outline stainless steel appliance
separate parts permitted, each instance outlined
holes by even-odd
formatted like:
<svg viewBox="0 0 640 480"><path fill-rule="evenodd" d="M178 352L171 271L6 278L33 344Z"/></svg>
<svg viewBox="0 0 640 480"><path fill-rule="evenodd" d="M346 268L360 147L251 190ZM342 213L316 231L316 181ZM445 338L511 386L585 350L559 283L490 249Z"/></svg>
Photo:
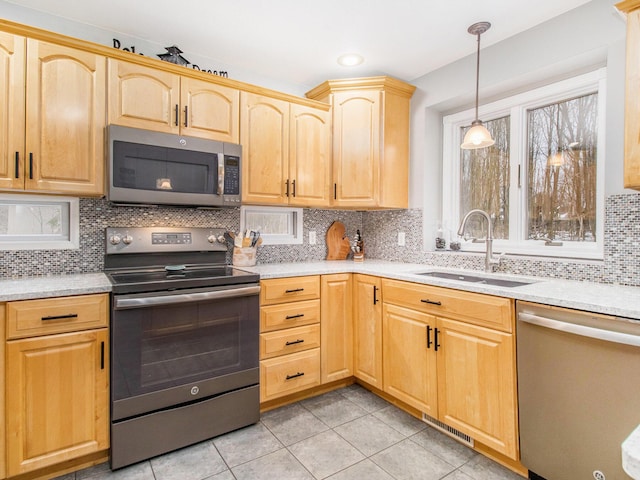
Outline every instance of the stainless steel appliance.
<svg viewBox="0 0 640 480"><path fill-rule="evenodd" d="M517 303L517 344L521 463L532 472L530 478L553 480L591 479L600 480L619 480L629 478L622 468L621 442L640 424L640 321L586 313L522 302Z"/></svg>
<svg viewBox="0 0 640 480"><path fill-rule="evenodd" d="M196 228L106 228L105 272L112 283L111 319L111 468L116 469L259 421L259 276L235 269L225 264L227 248L222 229Z"/></svg>
<svg viewBox="0 0 640 480"><path fill-rule="evenodd" d="M115 203L156 205L161 204L209 207L239 206L241 199L241 145L113 125L108 128L108 199Z"/></svg>

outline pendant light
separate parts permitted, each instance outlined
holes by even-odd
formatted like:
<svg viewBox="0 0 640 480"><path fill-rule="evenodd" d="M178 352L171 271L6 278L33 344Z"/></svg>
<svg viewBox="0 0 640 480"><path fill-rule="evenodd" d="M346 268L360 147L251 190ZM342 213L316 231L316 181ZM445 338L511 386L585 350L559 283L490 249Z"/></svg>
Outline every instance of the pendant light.
<svg viewBox="0 0 640 480"><path fill-rule="evenodd" d="M472 123L472 125L465 135L461 148L464 149L476 149L488 147L494 144L495 142L490 133L478 117L478 103L479 77L480 55L480 36L490 28L491 24L488 22L479 22L472 25L468 28L468 33L477 36L477 56L476 79L475 115L475 119Z"/></svg>

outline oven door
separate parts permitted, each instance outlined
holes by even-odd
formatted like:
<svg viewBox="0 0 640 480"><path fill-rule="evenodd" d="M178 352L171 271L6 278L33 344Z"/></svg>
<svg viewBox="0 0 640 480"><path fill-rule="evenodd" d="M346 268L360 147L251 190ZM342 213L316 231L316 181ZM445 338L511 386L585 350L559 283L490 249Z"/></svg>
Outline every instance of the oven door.
<svg viewBox="0 0 640 480"><path fill-rule="evenodd" d="M115 421L177 405L188 403L259 383L259 284L210 288L203 288L140 294L113 295L111 327L111 364L112 420Z"/></svg>

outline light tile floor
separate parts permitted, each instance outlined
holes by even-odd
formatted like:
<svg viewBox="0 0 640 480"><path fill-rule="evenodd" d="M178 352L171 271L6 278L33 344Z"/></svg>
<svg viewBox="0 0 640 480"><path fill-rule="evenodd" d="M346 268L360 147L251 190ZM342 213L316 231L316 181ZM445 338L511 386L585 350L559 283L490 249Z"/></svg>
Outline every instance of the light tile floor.
<svg viewBox="0 0 640 480"><path fill-rule="evenodd" d="M300 479L363 480L410 480L523 480L519 476L432 428L359 386L353 385L348 387L264 413L260 421L256 424L180 450L112 472L106 463L60 477L56 480L295 480Z"/></svg>

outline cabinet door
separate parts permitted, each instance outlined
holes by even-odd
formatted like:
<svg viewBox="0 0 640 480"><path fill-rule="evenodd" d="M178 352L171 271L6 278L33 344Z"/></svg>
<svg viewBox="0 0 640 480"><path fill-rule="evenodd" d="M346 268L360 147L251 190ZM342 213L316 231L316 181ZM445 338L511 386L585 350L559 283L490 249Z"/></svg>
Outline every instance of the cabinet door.
<svg viewBox="0 0 640 480"><path fill-rule="evenodd" d="M104 191L104 153L106 61L105 57L82 51L29 39L27 45L26 144L28 171L24 188L31 190L45 190L77 194L102 195Z"/></svg>
<svg viewBox="0 0 640 480"><path fill-rule="evenodd" d="M333 206L362 207L377 206L379 195L380 134L381 91L364 91L338 92L334 94L333 103L334 112L333 117L334 126L333 153L333 171L334 193Z"/></svg>
<svg viewBox="0 0 640 480"><path fill-rule="evenodd" d="M0 32L0 84L0 188L7 189L23 189L25 176L24 167L25 104L24 76L25 62L25 37Z"/></svg>
<svg viewBox="0 0 640 480"><path fill-rule="evenodd" d="M181 77L181 134L233 143L239 143L239 90L187 77Z"/></svg>
<svg viewBox="0 0 640 480"><path fill-rule="evenodd" d="M382 390L382 302L381 279L377 277L355 274L354 281L354 375L358 378Z"/></svg>
<svg viewBox="0 0 640 480"><path fill-rule="evenodd" d="M352 311L352 283L351 274L336 274L334 275L323 275L321 279L321 382L325 383L352 376L353 372L353 334Z"/></svg>
<svg viewBox="0 0 640 480"><path fill-rule="evenodd" d="M640 86L640 9L627 12L626 76L625 109L625 144L624 167L624 187L629 188L640 189Z"/></svg>
<svg viewBox="0 0 640 480"><path fill-rule="evenodd" d="M456 321L438 318L438 326L440 347L438 351L438 403L439 419L449 425L470 436L485 445L512 458L517 458L516 388L515 365L515 348L513 335Z"/></svg>
<svg viewBox="0 0 640 480"><path fill-rule="evenodd" d="M284 101L245 92L241 92L241 143L243 147L242 174L242 201L247 203L262 204L287 204L286 187L285 183L287 179L289 155L289 103Z"/></svg>
<svg viewBox="0 0 640 480"><path fill-rule="evenodd" d="M328 207L330 203L331 187L331 151L330 112L296 104L291 104L289 173L288 178L290 182L289 205L304 206Z"/></svg>
<svg viewBox="0 0 640 480"><path fill-rule="evenodd" d="M7 384L6 411L12 413L7 418L7 475L12 476L34 470L108 448L109 411L108 404L108 337L107 328L80 332L46 336L7 342L6 350L7 366Z"/></svg>
<svg viewBox="0 0 640 480"><path fill-rule="evenodd" d="M121 61L109 59L109 123L114 124L163 132L178 134L180 122L183 118L179 107L180 95L180 76L167 72Z"/></svg>
<svg viewBox="0 0 640 480"><path fill-rule="evenodd" d="M433 417L437 417L437 398L436 355L433 343L427 349L427 340L434 340L435 317L413 310L385 303L383 307L383 390L419 410L428 414Z"/></svg>

